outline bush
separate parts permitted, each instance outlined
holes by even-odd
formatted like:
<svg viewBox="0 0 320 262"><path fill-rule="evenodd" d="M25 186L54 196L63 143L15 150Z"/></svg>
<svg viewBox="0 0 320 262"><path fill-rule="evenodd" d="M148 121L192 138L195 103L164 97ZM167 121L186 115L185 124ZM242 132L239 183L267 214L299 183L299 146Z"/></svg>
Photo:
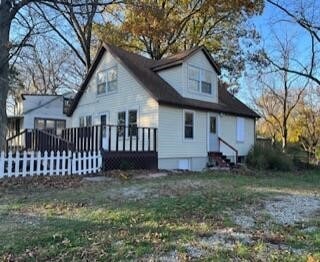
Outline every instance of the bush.
<svg viewBox="0 0 320 262"><path fill-rule="evenodd" d="M248 166L256 169L263 170L272 170L285 171L289 171L294 169L294 165L292 160L289 156L278 149L268 145L263 145L256 144L250 151L247 157L247 162Z"/></svg>

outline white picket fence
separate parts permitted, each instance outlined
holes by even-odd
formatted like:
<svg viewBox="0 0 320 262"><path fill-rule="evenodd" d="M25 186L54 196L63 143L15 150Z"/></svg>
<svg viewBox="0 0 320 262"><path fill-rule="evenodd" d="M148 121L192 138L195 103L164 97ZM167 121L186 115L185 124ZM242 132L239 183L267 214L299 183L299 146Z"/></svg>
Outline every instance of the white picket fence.
<svg viewBox="0 0 320 262"><path fill-rule="evenodd" d="M102 157L100 153L94 152L82 152L72 153L71 151L67 152L63 151L62 153L58 151L55 154L52 150L49 154L46 150L42 155L41 152L28 152L24 151L22 154L9 152L7 155L2 151L0 155L0 178L6 176L10 177L15 176L25 176L48 175L54 175L89 174L98 172L102 166Z"/></svg>

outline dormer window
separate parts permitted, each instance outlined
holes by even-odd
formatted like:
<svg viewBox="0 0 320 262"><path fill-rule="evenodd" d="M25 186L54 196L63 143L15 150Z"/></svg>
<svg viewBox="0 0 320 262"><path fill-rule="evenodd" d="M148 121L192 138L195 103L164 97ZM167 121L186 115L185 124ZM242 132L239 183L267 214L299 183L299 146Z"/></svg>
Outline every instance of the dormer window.
<svg viewBox="0 0 320 262"><path fill-rule="evenodd" d="M212 79L213 75L212 72L193 66L189 65L188 70L189 79L188 84L189 90L205 94L212 94Z"/></svg>

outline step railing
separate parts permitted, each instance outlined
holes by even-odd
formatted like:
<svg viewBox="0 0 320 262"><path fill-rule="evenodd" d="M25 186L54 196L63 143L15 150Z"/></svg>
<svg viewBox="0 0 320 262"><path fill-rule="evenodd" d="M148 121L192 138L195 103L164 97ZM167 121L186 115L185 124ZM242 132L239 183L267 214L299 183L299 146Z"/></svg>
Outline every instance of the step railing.
<svg viewBox="0 0 320 262"><path fill-rule="evenodd" d="M226 141L224 140L220 137L218 137L219 142L219 146L221 150L221 143L225 145L233 151L235 152L235 159L234 163L237 164L238 158L238 150L231 145Z"/></svg>

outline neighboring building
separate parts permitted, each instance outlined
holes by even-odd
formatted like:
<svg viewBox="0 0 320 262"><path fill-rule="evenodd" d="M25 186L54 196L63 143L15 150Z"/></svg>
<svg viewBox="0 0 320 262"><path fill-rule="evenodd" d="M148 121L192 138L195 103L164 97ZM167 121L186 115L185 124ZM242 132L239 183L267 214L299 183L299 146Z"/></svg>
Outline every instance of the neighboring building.
<svg viewBox="0 0 320 262"><path fill-rule="evenodd" d="M19 133L25 129L45 129L49 131L53 130L57 135L61 134L62 129L66 128L67 117L64 111L65 97L61 95L47 95L27 94L23 94L20 102L16 106L14 110L15 114L8 116L8 137L11 137Z"/></svg>
<svg viewBox="0 0 320 262"><path fill-rule="evenodd" d="M87 76L74 100L69 112L68 127L75 127L99 124L132 125L158 128L157 150L158 154L158 168L163 169L183 169L200 170L206 166L208 161L208 152L220 152L233 159L237 150L239 159L245 157L255 141L255 121L258 115L223 88L218 86L218 77L220 70L205 47L195 48L159 61L155 61L108 44L104 44L99 51Z"/></svg>

